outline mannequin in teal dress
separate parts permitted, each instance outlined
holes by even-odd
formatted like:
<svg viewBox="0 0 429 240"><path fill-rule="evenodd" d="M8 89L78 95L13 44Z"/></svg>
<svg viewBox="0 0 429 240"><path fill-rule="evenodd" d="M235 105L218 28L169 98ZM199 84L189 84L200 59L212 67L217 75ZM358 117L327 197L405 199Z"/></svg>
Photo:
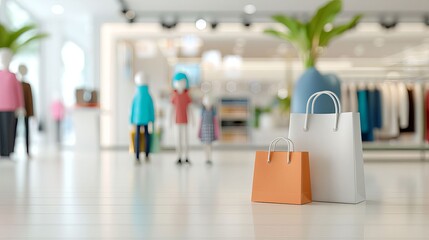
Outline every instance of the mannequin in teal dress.
<svg viewBox="0 0 429 240"><path fill-rule="evenodd" d="M150 147L151 140L150 132L153 132L155 119L154 106L152 98L149 92L148 81L143 72L138 72L135 77L135 82L137 87L132 104L130 120L130 123L136 126L135 143L134 147L137 161L140 161L139 155L140 151L140 130L142 126L144 128L146 161L149 161Z"/></svg>

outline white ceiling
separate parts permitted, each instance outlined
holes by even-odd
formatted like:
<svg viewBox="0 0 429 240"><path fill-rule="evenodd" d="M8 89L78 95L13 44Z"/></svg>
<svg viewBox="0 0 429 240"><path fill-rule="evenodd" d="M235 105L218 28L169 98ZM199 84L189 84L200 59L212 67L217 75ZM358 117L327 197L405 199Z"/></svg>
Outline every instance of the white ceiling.
<svg viewBox="0 0 429 240"><path fill-rule="evenodd" d="M234 0L224 1L202 0L158 0L154 1L138 0L124 0L129 4L131 8L141 11L227 11L243 11L243 6L250 3L255 5L258 11L265 11L306 12L313 11L318 6L324 4L327 0ZM344 0L344 10L354 12L387 12L391 11L395 12L414 11L421 12L429 9L429 0Z"/></svg>
<svg viewBox="0 0 429 240"><path fill-rule="evenodd" d="M125 0L128 6L139 13L142 18L146 17L159 18L160 15L174 13L180 17L185 17L190 15L194 18L198 15L207 15L215 17L222 17L222 15L240 14L243 10L244 5L251 3L255 5L257 9L256 15L261 14L270 15L275 12L300 13L305 13L312 12L327 0L233 0L225 1L203 0L157 0L153 1L141 0ZM120 6L117 0L15 0L31 11L39 18L46 18L51 16L50 7L54 4L62 4L65 8L65 14L68 16L90 15L105 16L119 16ZM368 17L385 13L397 13L406 17L419 17L429 10L429 0L344 0L344 11L349 13L364 12Z"/></svg>
<svg viewBox="0 0 429 240"><path fill-rule="evenodd" d="M61 4L64 8L64 15L68 17L76 17L92 15L101 16L114 16L118 15L120 7L119 3L115 0L14 0L29 11L35 16L42 19L55 17L54 16L51 11L51 6L57 4Z"/></svg>
<svg viewBox="0 0 429 240"><path fill-rule="evenodd" d="M114 24L120 33L118 36L123 39L129 40L166 39L164 38L180 40L182 36L192 35L199 36L202 40L202 45L198 57L205 51L215 49L220 50L222 55L239 54L246 58L275 58L282 57L286 54L290 56L296 56L296 52L291 45L280 40L266 35L262 33L263 29L272 26L277 26L272 24L256 24L249 29L245 29L241 24L221 24L216 31L209 30L201 31L196 30L193 24L180 24L174 31L162 30L158 24L142 23L132 25L126 24ZM322 56L324 58L384 59L385 58L394 60L393 55L397 61L401 58L400 53L407 52L414 48L422 46L429 51L429 28L420 23L403 23L398 25L395 29L387 31L383 29L376 23L362 23L355 29L345 34L331 43ZM382 41L381 45L377 46L378 41ZM281 47L287 50L280 51ZM179 57L186 58L184 55Z"/></svg>

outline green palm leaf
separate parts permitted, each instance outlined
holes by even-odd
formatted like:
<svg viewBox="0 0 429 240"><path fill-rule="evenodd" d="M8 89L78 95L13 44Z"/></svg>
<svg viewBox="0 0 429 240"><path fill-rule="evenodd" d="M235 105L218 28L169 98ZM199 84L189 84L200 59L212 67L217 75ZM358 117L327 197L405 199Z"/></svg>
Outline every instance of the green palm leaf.
<svg viewBox="0 0 429 240"><path fill-rule="evenodd" d="M1 24L0 25L0 48L2 48L6 47L6 43L8 35L7 29Z"/></svg>
<svg viewBox="0 0 429 240"><path fill-rule="evenodd" d="M358 23L362 17L362 15L358 15L348 22L348 23L341 25L333 27L333 29L332 30L328 32L324 31L321 33L320 38L319 45L323 47L329 46L328 45L332 39L339 36L345 32L355 27Z"/></svg>
<svg viewBox="0 0 429 240"><path fill-rule="evenodd" d="M12 31L9 35L8 39L7 44L12 45L23 35L28 32L37 28L36 27L35 25L27 25L15 31Z"/></svg>
<svg viewBox="0 0 429 240"><path fill-rule="evenodd" d="M333 21L340 12L342 8L342 1L340 0L332 0L325 5L318 9L316 13L312 18L308 24L309 37L318 39L319 34L320 35L324 28L326 24L333 22Z"/></svg>
<svg viewBox="0 0 429 240"><path fill-rule="evenodd" d="M359 22L363 15L356 15L352 20L345 24L333 27L331 31L328 32L324 30L326 24L330 23L332 24L337 16L342 11L342 0L332 0L318 9L310 21L304 23L292 17L281 15L275 15L271 18L287 28L287 31L283 32L272 29L266 29L264 32L268 34L292 43L299 51L304 63L306 67L314 67L317 59L320 53L319 48L322 47L326 47L332 39L355 27Z"/></svg>
<svg viewBox="0 0 429 240"><path fill-rule="evenodd" d="M299 31L299 29L304 25L298 20L297 19L282 15L275 15L271 18L277 22L282 24L289 29L289 31L293 33Z"/></svg>
<svg viewBox="0 0 429 240"><path fill-rule="evenodd" d="M31 37L24 41L25 42L15 44L11 46L12 51L15 52L15 53L19 51L23 48L35 41L38 40L48 37L48 36L49 35L41 33L43 34L37 34Z"/></svg>
<svg viewBox="0 0 429 240"><path fill-rule="evenodd" d="M291 41L292 42L293 40L289 34L272 29L268 29L264 30L264 33L280 38L287 41Z"/></svg>
<svg viewBox="0 0 429 240"><path fill-rule="evenodd" d="M0 24L0 48L7 48L11 49L14 53L18 53L20 51L25 47L33 42L47 37L48 35L43 33L39 34L35 33L31 33L37 28L35 25L29 25L22 27L19 29L14 31L8 29L5 25Z"/></svg>

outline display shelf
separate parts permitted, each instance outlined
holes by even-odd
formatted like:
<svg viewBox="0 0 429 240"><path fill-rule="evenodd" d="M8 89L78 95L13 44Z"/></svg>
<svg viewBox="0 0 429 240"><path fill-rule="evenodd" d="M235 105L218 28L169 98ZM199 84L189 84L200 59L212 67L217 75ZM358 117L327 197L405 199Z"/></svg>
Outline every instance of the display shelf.
<svg viewBox="0 0 429 240"><path fill-rule="evenodd" d="M220 123L220 138L221 142L246 143L250 141L250 102L248 98L239 98L223 97L220 101L219 113Z"/></svg>

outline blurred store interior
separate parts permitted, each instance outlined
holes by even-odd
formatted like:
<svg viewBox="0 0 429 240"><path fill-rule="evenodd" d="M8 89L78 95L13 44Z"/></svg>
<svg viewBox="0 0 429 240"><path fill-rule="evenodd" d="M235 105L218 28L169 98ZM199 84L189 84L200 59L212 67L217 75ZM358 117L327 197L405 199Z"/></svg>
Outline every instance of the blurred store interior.
<svg viewBox="0 0 429 240"><path fill-rule="evenodd" d="M264 33L268 28L292 33L271 16L285 14L303 22L310 21L316 8L330 1L324 0L271 0L233 1L183 0L179 1L107 0L0 0L0 49L7 48L7 30L12 31L31 25L22 35L22 39L43 34L29 44L15 51L9 69L21 81L29 83L32 91L32 111L9 111L17 126L0 125L0 131L14 128L12 149L3 141L3 150L0 162L0 192L6 191L18 201L0 195L0 213L15 215L22 210L17 203L28 204L30 210L40 214L37 206L52 201L65 211L88 213L84 208L86 191L94 193L95 205L122 204L117 198L124 191L124 201L138 212L148 214L165 213L152 204L157 201L169 206L174 205L166 195L179 198L181 205L165 218L175 226L158 224L158 219L144 223L112 220L111 224L129 224L134 227L143 223L146 232L126 235L131 238L163 236L167 239L202 239L197 224L187 225L189 232L181 232L179 218L198 215L206 230L224 238L238 236L247 239L273 237L305 237L308 231L330 239L364 239L386 239L391 236L386 226L395 227L385 214L397 213L410 214L427 214L427 160L429 145L429 0L343 0L342 10L334 22L330 21L320 31L327 33L338 30L334 27L362 14L359 23L342 33L325 47L313 41L318 55L316 67L320 73L339 82L343 112L359 112L365 164L367 192L366 214L380 214L376 220L363 217L351 223L355 229L342 236L339 231L306 229L302 222L292 223L304 229L296 235L285 233L278 225L271 236L267 227L260 231L256 228L270 224L257 214L277 213L276 209L252 205L249 198L255 150L267 149L274 137L288 136L290 116L297 83L308 70L297 45L283 39ZM135 126L129 122L136 91L136 75L143 74L153 100L155 120L151 132L150 161L135 164ZM193 165L186 169L176 169L177 133L173 122L175 107L171 100L175 87L173 79L177 73L185 73L188 79L190 99L188 133L189 157ZM219 131L213 144L212 170L208 170L205 161L207 150L201 139L202 111L206 95L213 101ZM26 216L20 220L0 220L0 237L23 239L17 224L24 224L23 232L46 239L60 237L59 233L32 229L30 224L51 224ZM342 215L366 216L360 205L335 209L323 204L314 211L283 209L285 214L327 214L326 207L335 213L331 227L341 223ZM220 220L210 214L206 204L220 207L219 214L236 213L252 215L253 223L244 223L247 217L236 215L237 225L214 227ZM79 230L67 232L69 238L92 237L103 239L108 231L96 227L94 235L84 233L90 227L83 222L81 236ZM404 229L396 230L397 236L409 239L428 230L401 222ZM378 105L361 96L372 91L381 94ZM370 227L378 218L385 228L376 230ZM42 198L52 196L67 199L59 203ZM177 235L163 235L162 227L168 228ZM117 210L100 209L99 213L112 213ZM69 226L66 219L56 231ZM412 223L427 223L422 217ZM0 114L2 105L6 100L0 96ZM235 204L243 207L238 210L229 206ZM112 197L111 203L99 196ZM200 182L201 186L193 185L187 181ZM49 187L45 192L42 188L47 182ZM35 200L30 196L41 196L41 200ZM181 203L191 208L183 210ZM140 206L136 199L145 203ZM15 210L9 213L8 206Z"/></svg>

